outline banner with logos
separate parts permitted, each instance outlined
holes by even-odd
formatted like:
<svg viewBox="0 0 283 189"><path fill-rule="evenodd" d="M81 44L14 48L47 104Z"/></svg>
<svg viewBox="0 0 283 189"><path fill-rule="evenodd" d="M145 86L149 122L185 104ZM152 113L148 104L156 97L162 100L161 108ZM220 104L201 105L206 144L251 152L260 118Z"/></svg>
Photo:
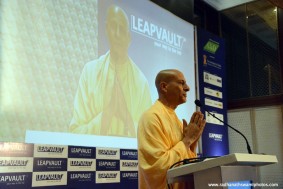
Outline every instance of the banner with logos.
<svg viewBox="0 0 283 189"><path fill-rule="evenodd" d="M197 29L198 70L199 92L199 99L202 104L201 110L205 117L207 123L202 136L202 156L216 156L225 155L229 153L228 137L228 131L227 126L217 119L227 122L227 110L226 87L225 64L225 41L221 38L201 29ZM208 111L211 113L209 115ZM215 116L210 115L212 114Z"/></svg>
<svg viewBox="0 0 283 189"><path fill-rule="evenodd" d="M137 150L126 149L104 148L93 147L73 146L47 145L38 144L16 143L0 142L0 189L22 189L33 188L56 189L78 189L95 188L99 189L126 188L138 188L138 169Z"/></svg>

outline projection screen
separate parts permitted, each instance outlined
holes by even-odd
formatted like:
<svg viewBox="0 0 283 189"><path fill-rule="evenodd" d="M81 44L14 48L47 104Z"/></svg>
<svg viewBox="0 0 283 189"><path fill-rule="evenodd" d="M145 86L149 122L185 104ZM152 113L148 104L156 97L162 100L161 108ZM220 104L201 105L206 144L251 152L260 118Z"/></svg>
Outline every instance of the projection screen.
<svg viewBox="0 0 283 189"><path fill-rule="evenodd" d="M96 146L124 148L136 148L136 130L139 117L158 97L154 82L156 74L162 69L178 69L183 72L190 88L186 103L179 106L176 111L179 118L189 120L192 113L196 109L194 103L196 93L195 89L194 26L175 16L152 2L145 0L134 1L128 0L118 1L100 0L102 1L88 0L81 1L73 0L51 0L47 1L17 0L10 1L5 0L1 2L1 16L2 20L1 35L0 94L0 120L1 128L0 137L1 141L53 144ZM119 16L108 14L110 6L114 11L120 12Z"/></svg>

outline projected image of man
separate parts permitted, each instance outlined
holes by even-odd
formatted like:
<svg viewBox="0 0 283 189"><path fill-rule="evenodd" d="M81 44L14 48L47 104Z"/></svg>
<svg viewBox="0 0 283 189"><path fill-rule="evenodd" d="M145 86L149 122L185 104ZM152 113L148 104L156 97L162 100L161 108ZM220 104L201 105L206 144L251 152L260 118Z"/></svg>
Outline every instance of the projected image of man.
<svg viewBox="0 0 283 189"><path fill-rule="evenodd" d="M147 80L144 75L128 55L128 49L131 41L131 37L129 27L129 22L126 13L118 6L113 5L107 10L106 28L106 32L108 40L111 49L105 54L101 56L96 60L90 62L85 65L80 78L77 92L75 97L74 106L73 117L69 128L70 132L76 133L87 134L121 136L132 137L136 137L136 130L138 121L141 115L151 104L151 99L150 92Z"/></svg>

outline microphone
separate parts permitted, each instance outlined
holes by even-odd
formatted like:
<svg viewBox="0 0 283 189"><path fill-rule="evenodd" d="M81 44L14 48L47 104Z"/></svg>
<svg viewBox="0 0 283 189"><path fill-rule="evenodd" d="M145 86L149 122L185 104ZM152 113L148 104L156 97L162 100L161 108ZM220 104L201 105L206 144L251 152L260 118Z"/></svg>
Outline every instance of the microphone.
<svg viewBox="0 0 283 189"><path fill-rule="evenodd" d="M215 118L221 122L225 125L241 135L244 138L246 142L247 148L249 154L252 154L252 151L248 141L244 134L238 130L228 124L220 119L210 112L206 110L207 109L203 106L202 106L202 102L201 104L200 100L195 100L194 102L198 107L203 107L203 108L207 113Z"/></svg>

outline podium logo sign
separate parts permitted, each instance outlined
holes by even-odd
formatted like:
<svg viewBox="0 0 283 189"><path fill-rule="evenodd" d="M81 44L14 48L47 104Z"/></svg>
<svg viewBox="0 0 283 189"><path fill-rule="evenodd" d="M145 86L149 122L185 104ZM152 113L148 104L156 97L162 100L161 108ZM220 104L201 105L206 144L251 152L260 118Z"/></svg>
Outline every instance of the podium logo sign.
<svg viewBox="0 0 283 189"><path fill-rule="evenodd" d="M214 139L216 141L222 141L222 137L223 135L222 134L210 133L209 132L209 137L210 139Z"/></svg>

